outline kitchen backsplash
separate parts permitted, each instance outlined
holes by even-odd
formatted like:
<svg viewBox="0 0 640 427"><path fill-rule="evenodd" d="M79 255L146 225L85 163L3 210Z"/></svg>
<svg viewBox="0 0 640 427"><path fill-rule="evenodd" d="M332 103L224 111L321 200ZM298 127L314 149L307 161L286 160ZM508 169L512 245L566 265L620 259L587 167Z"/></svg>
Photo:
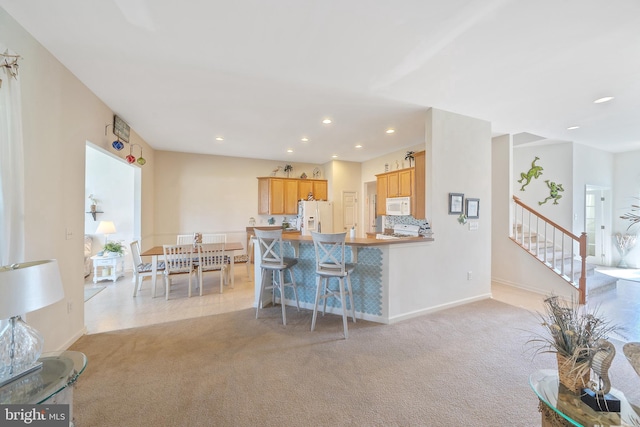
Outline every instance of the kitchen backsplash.
<svg viewBox="0 0 640 427"><path fill-rule="evenodd" d="M386 216L386 223L385 228L392 228L396 224L420 225L419 233L422 235L429 235L433 233L427 220L422 220L416 219L411 216Z"/></svg>

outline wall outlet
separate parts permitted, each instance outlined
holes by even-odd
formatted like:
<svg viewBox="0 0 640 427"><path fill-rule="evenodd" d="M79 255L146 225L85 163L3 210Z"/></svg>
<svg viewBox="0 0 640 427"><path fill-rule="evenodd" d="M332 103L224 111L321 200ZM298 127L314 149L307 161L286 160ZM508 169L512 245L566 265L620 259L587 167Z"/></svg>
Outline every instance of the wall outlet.
<svg viewBox="0 0 640 427"><path fill-rule="evenodd" d="M72 301L68 301L67 304L67 311L69 315L71 313L73 308L73 304Z"/></svg>
<svg viewBox="0 0 640 427"><path fill-rule="evenodd" d="M469 280L469 281L473 279L473 273L472 271L468 271L467 274L467 280Z"/></svg>
<svg viewBox="0 0 640 427"><path fill-rule="evenodd" d="M65 234L66 240L71 240L73 236L73 233L70 228L66 228L65 230Z"/></svg>

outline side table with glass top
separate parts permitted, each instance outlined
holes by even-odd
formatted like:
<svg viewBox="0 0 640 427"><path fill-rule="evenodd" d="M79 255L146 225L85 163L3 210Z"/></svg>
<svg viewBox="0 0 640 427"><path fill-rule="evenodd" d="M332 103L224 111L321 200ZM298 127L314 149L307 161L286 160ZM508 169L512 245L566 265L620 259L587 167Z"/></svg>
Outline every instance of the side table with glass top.
<svg viewBox="0 0 640 427"><path fill-rule="evenodd" d="M73 386L86 367L87 359L83 353L75 351L65 351L45 354L39 359L43 364L42 368L0 388L0 404L69 404L70 426L73 426Z"/></svg>
<svg viewBox="0 0 640 427"><path fill-rule="evenodd" d="M540 400L539 409L542 414L542 427L569 426L640 426L640 416L634 406L629 403L621 391L611 388L610 393L620 400L621 412L597 412L581 401L580 396L571 392L559 383L557 370L546 369L537 371L530 376L530 385Z"/></svg>

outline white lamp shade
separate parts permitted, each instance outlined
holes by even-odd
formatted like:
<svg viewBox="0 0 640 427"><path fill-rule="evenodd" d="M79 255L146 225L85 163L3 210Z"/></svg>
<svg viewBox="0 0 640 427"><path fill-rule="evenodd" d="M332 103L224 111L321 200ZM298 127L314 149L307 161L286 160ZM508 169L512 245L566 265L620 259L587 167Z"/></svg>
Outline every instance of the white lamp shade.
<svg viewBox="0 0 640 427"><path fill-rule="evenodd" d="M64 291L58 267L57 260L41 260L0 267L0 319L6 319L42 308L61 300L64 296Z"/></svg>
<svg viewBox="0 0 640 427"><path fill-rule="evenodd" d="M98 226L96 230L96 234L112 234L116 233L116 229L114 224L113 221L101 221Z"/></svg>

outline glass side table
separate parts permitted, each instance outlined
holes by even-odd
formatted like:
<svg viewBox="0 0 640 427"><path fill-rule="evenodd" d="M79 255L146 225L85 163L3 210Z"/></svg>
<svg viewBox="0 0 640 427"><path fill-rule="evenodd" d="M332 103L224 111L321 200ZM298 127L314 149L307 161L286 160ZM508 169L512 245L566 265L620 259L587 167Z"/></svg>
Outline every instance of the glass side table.
<svg viewBox="0 0 640 427"><path fill-rule="evenodd" d="M43 364L42 369L38 370L0 388L0 404L69 404L70 426L73 426L73 386L83 372L87 364L87 358L83 353L75 351L64 351L62 352L46 353L39 359Z"/></svg>
<svg viewBox="0 0 640 427"><path fill-rule="evenodd" d="M629 403L621 391L611 388L610 394L619 399L621 404L621 412L617 413L611 412L601 412L595 411L581 401L580 396L572 393L559 383L557 370L539 370L530 376L530 384L540 401L539 408L542 415L542 426L640 426L640 418L634 406Z"/></svg>

